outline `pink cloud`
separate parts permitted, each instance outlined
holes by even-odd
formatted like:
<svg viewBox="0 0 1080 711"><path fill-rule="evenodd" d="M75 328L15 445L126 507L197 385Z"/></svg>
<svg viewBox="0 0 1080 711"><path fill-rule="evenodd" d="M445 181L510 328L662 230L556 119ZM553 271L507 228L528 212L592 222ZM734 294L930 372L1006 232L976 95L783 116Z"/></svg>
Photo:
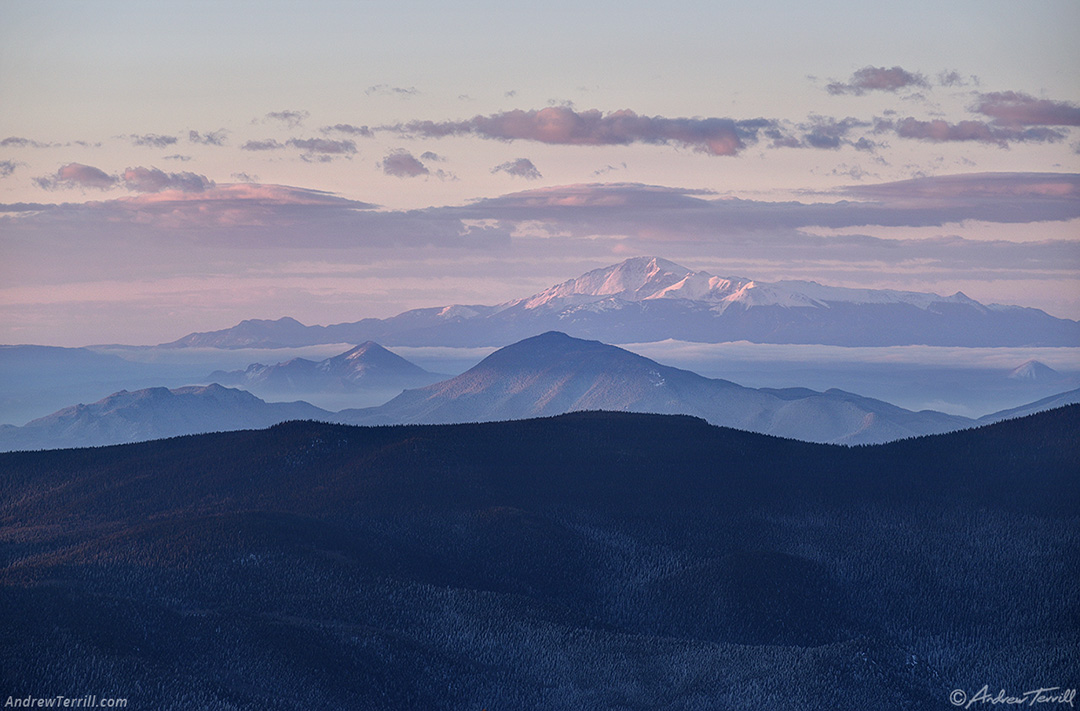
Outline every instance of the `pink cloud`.
<svg viewBox="0 0 1080 711"><path fill-rule="evenodd" d="M1005 125L1025 125L1080 126L1080 106L1071 103L1039 99L1020 92L1009 91L981 94L974 110L985 115L990 116L998 123Z"/></svg>
<svg viewBox="0 0 1080 711"><path fill-rule="evenodd" d="M907 87L929 87L928 82L921 74L909 72L898 66L890 68L868 66L856 71L848 83L835 82L828 85L826 90L831 94L837 95L844 94L862 95L867 91L879 91L896 92Z"/></svg>
<svg viewBox="0 0 1080 711"><path fill-rule="evenodd" d="M287 186L241 183L217 185L211 183L202 191L186 191L174 185L162 190L95 204L94 208L107 220L151 225L156 228L175 229L234 227L271 227L288 225L316 214L341 215L376 207L370 204L338 197L330 193Z"/></svg>
<svg viewBox="0 0 1080 711"><path fill-rule="evenodd" d="M1044 128L1029 128L1025 129L1001 126L973 120L968 120L952 123L939 119L924 122L908 116L891 125L898 136L935 142L970 141L992 143L1005 147L1010 142L1055 142L1064 138L1064 134L1055 130ZM883 122L878 124L878 130L889 127L889 124Z"/></svg>
<svg viewBox="0 0 1080 711"><path fill-rule="evenodd" d="M128 167L121 176L111 175L96 167L77 163L69 163L59 169L55 175L36 178L35 182L41 187L48 190L77 187L104 190L119 186L135 192L158 192L172 190L183 192L202 192L215 184L204 176L189 172L168 173L156 168Z"/></svg>
<svg viewBox="0 0 1080 711"><path fill-rule="evenodd" d="M115 186L118 181L117 177L108 174L98 168L78 163L70 163L59 168L55 175L36 178L35 182L44 189L50 190L71 187L90 188L106 190Z"/></svg>

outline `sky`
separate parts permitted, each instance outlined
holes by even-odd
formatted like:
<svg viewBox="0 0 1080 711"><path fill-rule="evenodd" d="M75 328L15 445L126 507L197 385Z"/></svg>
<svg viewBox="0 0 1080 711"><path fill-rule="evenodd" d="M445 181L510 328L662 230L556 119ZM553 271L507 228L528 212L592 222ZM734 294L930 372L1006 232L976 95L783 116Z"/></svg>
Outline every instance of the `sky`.
<svg viewBox="0 0 1080 711"><path fill-rule="evenodd" d="M1058 317L1080 319L1080 74L1074 36L1080 5L1074 0L965 0L871 4L842 1L668 2L207 2L4 0L0 13L0 342L74 346L103 343L155 344L246 319L288 316L319 325L388 316L413 307L507 301L632 256L658 255L695 270L767 281L807 278L832 285L966 294L976 300L1038 307Z"/></svg>

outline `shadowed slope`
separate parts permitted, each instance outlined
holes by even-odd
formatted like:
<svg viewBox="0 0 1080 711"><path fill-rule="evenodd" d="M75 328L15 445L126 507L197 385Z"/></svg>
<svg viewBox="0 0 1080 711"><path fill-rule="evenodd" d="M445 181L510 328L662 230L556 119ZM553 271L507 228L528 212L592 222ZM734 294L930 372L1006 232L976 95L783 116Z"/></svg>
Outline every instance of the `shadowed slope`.
<svg viewBox="0 0 1080 711"><path fill-rule="evenodd" d="M292 708L299 700L326 708L669 708L946 709L951 688L977 689L988 675L1004 688L1027 688L1032 677L1075 678L1075 531L1080 508L1080 406L979 429L876 447L843 449L715 428L691 418L585 412L546 420L432 427L359 428L291 422L265 431L215 434L107 448L0 455L0 681L18 697L46 683L77 688L92 681L142 707Z"/></svg>

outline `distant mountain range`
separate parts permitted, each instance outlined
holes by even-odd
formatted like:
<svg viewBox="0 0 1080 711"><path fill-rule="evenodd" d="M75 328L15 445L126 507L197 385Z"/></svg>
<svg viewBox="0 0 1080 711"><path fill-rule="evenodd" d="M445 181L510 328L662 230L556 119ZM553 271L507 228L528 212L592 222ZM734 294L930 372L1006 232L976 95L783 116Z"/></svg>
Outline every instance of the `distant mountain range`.
<svg viewBox="0 0 1080 711"><path fill-rule="evenodd" d="M914 412L880 401L837 390L818 392L801 388L779 389L753 389L660 364L617 347L574 338L558 332L549 332L500 349L466 372L445 382L405 392L381 407L341 411L335 419L352 424L443 423L521 419L584 410L602 410L694 415L713 424L807 441L855 444L880 442L965 428L977 424L970 419L932 411Z"/></svg>
<svg viewBox="0 0 1080 711"><path fill-rule="evenodd" d="M267 403L250 393L213 384L206 386L190 386L170 390L164 387L118 392L94 403L71 406L21 426L0 425L0 451L66 448L109 445L207 432L264 428L287 420L328 419L331 414L305 402Z"/></svg>
<svg viewBox="0 0 1080 711"><path fill-rule="evenodd" d="M584 410L599 410L694 415L716 425L813 442L853 444L876 443L961 429L1080 401L1080 390L1059 394L1042 401L975 420L928 410L913 412L882 401L834 389L820 392L803 388L755 389L669 367L617 347L551 332L500 349L461 375L425 387L407 390L379 407L330 412L304 402L268 403L250 393L215 385L169 390L162 388L117 393L90 405L76 405L18 427L0 426L0 451L101 445L169 437L193 433L265 427L289 419L307 419L365 425L417 423L432 424L523 419ZM367 344L325 361L325 377L344 378L353 362L382 363L391 372L413 373L408 362L374 344ZM268 371L286 375L297 362L292 360ZM300 365L300 372L311 375L311 365Z"/></svg>
<svg viewBox="0 0 1080 711"><path fill-rule="evenodd" d="M1008 690L1077 685L1077 513L1080 509L1080 406L993 426L873 447L837 448L718 428L689 417L589 412L510 423L362 428L294 421L262 431L217 434L107 448L0 455L0 672L10 695L98 693L127 698L139 709L422 709L426 711L666 709L945 710L986 683Z"/></svg>
<svg viewBox="0 0 1080 711"><path fill-rule="evenodd" d="M855 346L921 345L954 346L1080 346L1080 322L1056 318L1034 308L980 303L959 292L945 297L928 293L831 287L808 281L763 282L740 277L720 277L653 257L640 257L590 272L534 295L493 306L458 305L412 310L387 319L369 319L327 326L307 326L291 318L244 321L230 329L189 335L161 347L268 348L375 340L391 346L502 346L550 329L611 343L653 342L667 339L713 343L745 340L750 342Z"/></svg>
<svg viewBox="0 0 1080 711"><path fill-rule="evenodd" d="M276 365L252 364L242 371L216 371L209 376L210 380L226 386L239 386L257 393L355 392L363 390L400 390L425 386L446 379L446 375L431 373L369 340L344 353L318 362L302 358L296 358Z"/></svg>

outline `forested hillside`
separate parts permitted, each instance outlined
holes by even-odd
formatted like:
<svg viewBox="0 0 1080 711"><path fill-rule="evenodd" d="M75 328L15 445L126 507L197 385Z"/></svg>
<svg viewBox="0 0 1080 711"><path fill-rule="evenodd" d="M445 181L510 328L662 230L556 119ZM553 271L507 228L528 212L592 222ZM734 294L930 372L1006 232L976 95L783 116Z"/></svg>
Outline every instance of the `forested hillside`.
<svg viewBox="0 0 1080 711"><path fill-rule="evenodd" d="M266 430L203 435L107 448L0 454L0 681L8 693L129 696L131 708L280 709L543 709L948 708L952 689L1069 687L1080 681L1080 405L973 430L870 447L816 445L719 428L688 417L596 412L491 424L363 428L292 421Z"/></svg>

